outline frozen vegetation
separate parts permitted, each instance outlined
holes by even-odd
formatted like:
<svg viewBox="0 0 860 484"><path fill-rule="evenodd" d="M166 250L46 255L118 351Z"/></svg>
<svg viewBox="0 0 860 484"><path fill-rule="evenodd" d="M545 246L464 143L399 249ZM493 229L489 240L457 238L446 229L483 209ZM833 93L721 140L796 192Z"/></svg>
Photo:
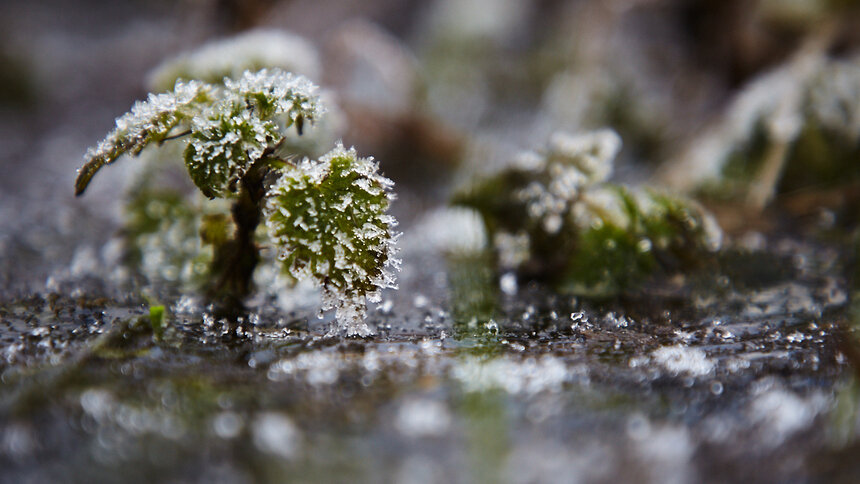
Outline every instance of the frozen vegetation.
<svg viewBox="0 0 860 484"><path fill-rule="evenodd" d="M858 270L858 11L847 2L557 2L436 0L420 6L395 2L151 2L69 2L68 15L57 16L55 2L0 2L0 87L0 275L0 482L513 482L857 482L860 423ZM86 158L73 198L69 183L84 151Z"/></svg>
<svg viewBox="0 0 860 484"><path fill-rule="evenodd" d="M664 194L650 188L633 188L609 182L613 161L621 146L621 139L610 129L576 135L560 132L551 136L545 148L537 152L524 152L499 173L474 182L454 197L454 203L475 209L481 214L500 269L516 271L521 277L548 280L569 291L582 294L603 295L618 293L640 283L656 271L670 273L683 267L689 270L720 248L722 234L712 216L692 200Z"/></svg>
<svg viewBox="0 0 860 484"><path fill-rule="evenodd" d="M82 194L97 171L126 154L137 155L148 145L166 142L185 143L183 158L191 181L209 199L233 199L232 220L223 215L204 216L200 231L202 242L213 247L207 292L222 313L234 316L251 290L252 278L259 256L255 239L260 217L264 217L286 273L295 280L315 279L324 290L323 309L337 309L338 326L345 334L365 336L373 332L365 323L366 300L378 301L378 290L394 286L394 275L387 269L398 265L394 257L395 219L387 214L393 182L377 174L378 166L372 159L359 158L354 149L346 150L340 144L318 160L304 159L298 162L277 153L286 130L293 127L300 133L324 114L315 86L304 78L277 69L246 72L235 80L225 77L223 85L178 80L172 92L156 95L135 104L130 112L116 120L116 128L96 147L88 150L76 184L76 194ZM194 221L194 205L166 201L161 214L148 214L157 229L145 231L173 239L172 246L188 241L187 222ZM168 262L152 258L151 251L142 251L143 266ZM153 210L152 201L144 199L145 211ZM174 221L165 227L159 218ZM192 261L191 271L200 274Z"/></svg>

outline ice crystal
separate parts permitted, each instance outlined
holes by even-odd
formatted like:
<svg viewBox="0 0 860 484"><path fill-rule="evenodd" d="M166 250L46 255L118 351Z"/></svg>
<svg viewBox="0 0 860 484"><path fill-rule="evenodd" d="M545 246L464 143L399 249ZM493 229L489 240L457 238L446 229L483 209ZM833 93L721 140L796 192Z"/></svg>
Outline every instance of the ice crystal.
<svg viewBox="0 0 860 484"><path fill-rule="evenodd" d="M95 173L105 165L113 162L125 153L136 155L148 145L164 141L181 125L190 131L190 141L186 147L185 160L191 177L204 194L211 198L224 196L235 191L237 182L253 162L257 161L263 153L274 149L284 137L286 129L295 126L300 132L304 124L314 122L323 112L314 85L307 79L276 69L255 72L246 71L237 81L228 81L224 88L195 81L185 82L179 81L172 92L150 96L147 101L136 103L130 112L117 119L116 128L97 147L87 151L84 167L80 170L75 192L82 193Z"/></svg>
<svg viewBox="0 0 860 484"><path fill-rule="evenodd" d="M185 152L186 165L193 181L204 194L210 198L223 197L229 192L236 191L236 184L249 168L278 137L277 128L273 122L265 121L236 105L228 106L219 105L202 117L195 118L191 128L191 137Z"/></svg>
<svg viewBox="0 0 860 484"><path fill-rule="evenodd" d="M258 161L267 149L273 149L285 137L274 117L281 117L286 128L295 125L300 131L305 121L312 122L323 113L316 94L316 88L305 78L281 71L264 69L257 72L248 71L238 80L225 80L225 95L222 101L213 105L191 123L191 140L186 149L185 158L190 175L197 186L210 198L221 197L236 190L236 185L252 164Z"/></svg>
<svg viewBox="0 0 860 484"><path fill-rule="evenodd" d="M390 202L392 182L378 174L377 163L371 158L360 158L354 149L347 150L340 143L334 150L317 160L306 159L285 173L269 192L266 215L269 232L280 251L279 258L290 274L297 279L315 278L324 288L323 310L337 309L336 315L340 328L352 335L366 335L371 331L364 322L367 301L378 301L381 288L394 287L394 278L390 269L398 266L399 262L395 257L393 228L396 222L386 211Z"/></svg>
<svg viewBox="0 0 860 484"><path fill-rule="evenodd" d="M148 85L155 90L167 89L180 79L195 79L214 84L223 82L224 78L238 78L247 70L254 71L264 68L279 68L285 71L293 72L316 79L320 71L318 55L313 45L304 38L287 32L275 30L254 30L232 38L218 40L204 45L193 51L184 53L161 64L149 76Z"/></svg>
<svg viewBox="0 0 860 484"><path fill-rule="evenodd" d="M318 100L317 87L306 78L278 69L263 69L259 71L247 71L236 80L225 79L226 88L240 100L252 105L259 117L266 119L276 115L285 114L291 122L301 123L303 119L307 121L315 121L322 113L322 108Z"/></svg>

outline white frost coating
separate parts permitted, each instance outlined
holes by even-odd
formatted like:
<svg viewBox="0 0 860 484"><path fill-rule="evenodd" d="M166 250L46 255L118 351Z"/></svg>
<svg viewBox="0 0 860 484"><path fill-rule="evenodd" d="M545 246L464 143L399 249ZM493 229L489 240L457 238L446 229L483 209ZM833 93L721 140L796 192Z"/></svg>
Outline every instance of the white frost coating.
<svg viewBox="0 0 860 484"><path fill-rule="evenodd" d="M556 392L560 391L563 384L571 379L571 374L563 360L549 355L545 355L540 357L521 360L505 356L493 359L488 361L477 357L467 358L456 363L451 370L451 376L462 384L467 391L478 392L494 389L501 389L512 394L519 394L534 395L545 391Z"/></svg>
<svg viewBox="0 0 860 484"><path fill-rule="evenodd" d="M700 349L679 344L679 345L661 347L650 354L653 361L675 375L705 376L713 372L715 368L715 363L712 359L708 358L705 352Z"/></svg>
<svg viewBox="0 0 860 484"><path fill-rule="evenodd" d="M116 150L121 147L137 151L143 146L136 146L145 139L149 133L158 132L166 132L177 122L182 110L196 101L199 97L211 91L210 86L196 81L177 82L172 92L157 94L150 94L146 101L138 101L132 106L131 111L116 119L115 128L95 147L88 149L84 157L86 161L100 158L109 159Z"/></svg>
<svg viewBox="0 0 860 484"><path fill-rule="evenodd" d="M194 152L189 162L189 167L205 171L207 177L228 172L227 179L239 179L244 173L250 164L261 156L266 147L276 139L277 135L275 126L272 122L263 120L246 110L236 113L232 112L232 103L228 104L219 104L203 116L194 118L191 127L193 134L190 143ZM230 162L225 165L211 162L222 155ZM238 137L237 131L242 132L246 136ZM230 126L229 130L225 131L225 125Z"/></svg>
<svg viewBox="0 0 860 484"><path fill-rule="evenodd" d="M554 133L549 140L547 152L542 155L531 152L522 153L515 162L515 166L531 171L546 171L549 179L542 182L534 181L513 195L524 204L529 217L538 221L545 232L556 235L561 229L569 212L574 212L574 217L582 219L582 214L575 213L585 211L591 214L589 207L576 203L592 189L593 185L606 181L613 170L613 160L621 146L621 139L614 131L606 129L575 135L563 132ZM591 225L589 219L584 226Z"/></svg>
<svg viewBox="0 0 860 484"><path fill-rule="evenodd" d="M596 131L574 135L563 132L558 132L552 135L549 141L549 150L550 160L555 159L573 164L587 177L591 183L596 183L606 181L613 170L613 161L621 147L621 137L612 130L605 129Z"/></svg>
<svg viewBox="0 0 860 484"><path fill-rule="evenodd" d="M304 38L284 31L274 30L254 30L232 38L224 39L208 43L193 51L184 53L163 63L151 72L148 79L148 85L153 89L169 88L177 79L199 79L214 83L221 82L225 77L234 78L241 76L244 71L265 68L278 68L317 79L321 71L319 57L315 47Z"/></svg>
<svg viewBox="0 0 860 484"><path fill-rule="evenodd" d="M275 114L287 114L294 122L299 115L312 120L316 119L324 112L319 97L317 86L303 76L298 75L275 68L256 71L246 71L238 80L225 79L225 87L240 99L254 99L257 95L262 95L269 99L275 100Z"/></svg>
<svg viewBox="0 0 860 484"><path fill-rule="evenodd" d="M347 150L339 143L333 150L318 160L304 159L281 177L269 191L266 206L266 224L283 261L293 276L300 280L313 277L322 284L322 311L335 309L338 328L351 336L367 336L374 332L365 322L367 302L379 302L381 289L396 288L394 272L400 269L395 242L400 235L393 231L397 220L384 213L393 197L390 190L394 183L378 173L378 163L371 158L359 158L354 148ZM280 209L289 204L288 212ZM349 184L349 189L342 188L345 183Z"/></svg>

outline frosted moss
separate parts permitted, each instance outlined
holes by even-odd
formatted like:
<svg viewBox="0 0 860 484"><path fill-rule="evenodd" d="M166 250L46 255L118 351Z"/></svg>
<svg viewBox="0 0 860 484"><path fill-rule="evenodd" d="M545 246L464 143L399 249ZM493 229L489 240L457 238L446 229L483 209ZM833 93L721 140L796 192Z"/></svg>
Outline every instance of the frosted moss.
<svg viewBox="0 0 860 484"><path fill-rule="evenodd" d="M117 120L117 126L97 147L88 151L76 184L76 194L82 194L97 171L126 154L137 155L147 146L167 142L184 145L184 164L197 189L208 198L230 200L230 212L195 215L194 205L182 202L169 192L138 192L142 210L132 210L131 231L140 238L137 248L151 246L150 237L175 231L183 250L175 261L164 258L154 261L171 267L164 279L184 278L182 273L199 274L200 258L188 256L188 231L199 230L201 258L211 260L206 291L225 317L237 317L243 310L242 301L251 291L253 273L259 259L257 226L264 221L289 275L296 279L312 277L320 283L326 296L324 309L336 308L339 326L350 334L370 334L364 319L366 300L377 298L379 289L394 286L394 276L388 269L398 263L394 255L395 220L387 214L393 183L378 174L377 163L339 145L318 160L305 159L297 163L281 148L291 129L300 134L305 126L317 121L324 111L314 85L304 78L275 69L256 72L246 71L238 80L225 79L223 85L178 81L172 92L151 96ZM150 210L159 199L165 215L181 223L163 222ZM141 264L152 264L151 256L159 251L140 251ZM178 241L166 241L174 247Z"/></svg>
<svg viewBox="0 0 860 484"><path fill-rule="evenodd" d="M658 272L671 273L697 264L700 259L719 248L722 234L710 215L694 202L646 189L636 189L606 182L612 170L612 161L620 147L620 138L612 131L605 130L577 135L559 133L553 136L544 150L521 155L511 167L475 183L454 197L454 203L471 207L479 211L485 223L501 271L514 270L521 278L545 280L570 291L583 294L606 295L627 289Z"/></svg>

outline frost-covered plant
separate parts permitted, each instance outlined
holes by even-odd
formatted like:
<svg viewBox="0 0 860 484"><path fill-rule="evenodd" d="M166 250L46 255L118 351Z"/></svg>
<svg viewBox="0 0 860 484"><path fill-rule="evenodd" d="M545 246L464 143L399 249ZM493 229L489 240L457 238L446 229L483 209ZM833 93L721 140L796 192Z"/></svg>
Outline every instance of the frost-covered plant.
<svg viewBox="0 0 860 484"><path fill-rule="evenodd" d="M479 181L455 197L454 203L475 208L482 216L501 270L514 270L521 277L547 280L574 292L585 294L611 294L628 288L656 271L674 272L695 263L697 259L719 248L721 234L713 219L694 202L645 189L635 189L607 182L612 170L612 162L620 147L621 140L613 131L604 130L577 135L555 133L543 151L523 153L512 166L488 178Z"/></svg>
<svg viewBox="0 0 860 484"><path fill-rule="evenodd" d="M281 148L291 128L301 134L306 125L316 122L324 112L315 86L306 79L277 69L245 72L240 78L218 85L195 81L178 81L173 90L136 103L130 112L117 119L116 128L97 146L88 151L76 183L76 194L82 194L97 171L126 154L137 155L147 146L169 142L184 145L183 159L191 180L207 198L231 200L230 214L210 214L200 232L202 243L213 247L207 293L225 315L234 316L242 311L242 300L251 293L253 273L259 259L256 228L265 220L269 240L277 249L285 271L296 279L313 278L319 282L327 296L324 309L337 308L338 323L350 334L369 334L363 317L367 300L376 298L380 289L394 286L390 268L399 262L394 258L395 220L385 213L392 198L390 181L378 174L378 164L371 158L364 158L338 144L327 156L294 162ZM157 221L143 220L139 226L146 228ZM178 216L188 214L168 212L164 214ZM158 233L157 227L142 233Z"/></svg>

